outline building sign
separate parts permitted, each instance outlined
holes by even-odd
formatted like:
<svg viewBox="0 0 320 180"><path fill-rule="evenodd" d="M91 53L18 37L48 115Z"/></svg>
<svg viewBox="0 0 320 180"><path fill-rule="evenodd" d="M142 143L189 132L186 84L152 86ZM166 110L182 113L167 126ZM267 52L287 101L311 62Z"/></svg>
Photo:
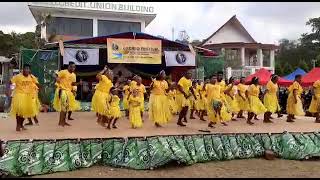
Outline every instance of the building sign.
<svg viewBox="0 0 320 180"><path fill-rule="evenodd" d="M80 9L89 10L112 11L119 12L139 13L150 14L154 14L154 7L152 6L148 6L140 5L136 3L132 3L126 2L127 3L109 2L32 2L28 5L35 6L51 7L60 8Z"/></svg>
<svg viewBox="0 0 320 180"><path fill-rule="evenodd" d="M120 39L108 38L107 41L108 63L126 63L149 64L161 64L161 40L156 40L134 39Z"/></svg>

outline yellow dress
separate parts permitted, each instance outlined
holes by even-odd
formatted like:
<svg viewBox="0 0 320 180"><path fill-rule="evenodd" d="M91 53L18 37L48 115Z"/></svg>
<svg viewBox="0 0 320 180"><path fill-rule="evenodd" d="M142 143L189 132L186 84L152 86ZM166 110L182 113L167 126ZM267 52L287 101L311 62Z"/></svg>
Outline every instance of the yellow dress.
<svg viewBox="0 0 320 180"><path fill-rule="evenodd" d="M198 105L199 107L198 103L198 99L199 101L200 95L198 93L196 88L192 88L194 92L194 95L197 97L195 98L191 92L190 94L191 96L189 98L190 105L190 109L198 110Z"/></svg>
<svg viewBox="0 0 320 180"><path fill-rule="evenodd" d="M189 99L186 99L184 95L185 94L182 94L178 89L177 91L176 101L178 110L179 113L182 109L182 108L187 106L190 107L190 103ZM184 77L183 77L179 80L178 85L180 85L181 86L183 90L186 94L188 97L190 94L190 90L189 90L192 85L192 81Z"/></svg>
<svg viewBox="0 0 320 180"><path fill-rule="evenodd" d="M108 106L109 108L107 109L108 113L107 111L107 117L110 118L119 118L121 117L121 113L119 104L120 102L120 98L116 95L112 95L109 97L109 101L111 99L111 103L110 101L107 102L110 102Z"/></svg>
<svg viewBox="0 0 320 180"><path fill-rule="evenodd" d="M199 98L197 102L198 103L197 105L197 109L200 110L206 110L206 90L202 87L205 85L201 84L203 85L198 85L197 89L198 95L199 93Z"/></svg>
<svg viewBox="0 0 320 180"><path fill-rule="evenodd" d="M316 100L313 96L312 99L311 103L309 107L309 112L314 113L319 113L320 111L320 80L316 80L318 81L314 82L313 86L314 90L314 95L316 98Z"/></svg>
<svg viewBox="0 0 320 180"><path fill-rule="evenodd" d="M35 83L33 84L34 90L33 96L34 102L33 102L35 105L35 111L36 109L35 116L36 116L38 115L40 111L41 105L38 94L39 93L39 89L37 85L36 84L38 81L35 76L32 75L32 78L36 78L34 80Z"/></svg>
<svg viewBox="0 0 320 180"><path fill-rule="evenodd" d="M173 90L169 90L168 95L168 99L170 111L172 114L176 114L178 111L177 112L177 107L175 99L176 94L176 90L175 89Z"/></svg>
<svg viewBox="0 0 320 180"><path fill-rule="evenodd" d="M238 102L235 95L236 95L237 91L237 86L234 85L230 91L230 96L228 95L226 95L226 100L230 108L230 111L233 113L238 113L240 110ZM232 86L230 85L232 84L229 84L226 89L227 89Z"/></svg>
<svg viewBox="0 0 320 180"><path fill-rule="evenodd" d="M220 94L221 86L218 84L208 84L206 85L207 99L207 106L208 118L209 118L211 122L215 123L220 122L225 122L230 121L232 117L230 113L228 112L226 107L222 100L221 99L221 92ZM217 102L221 102L222 104L220 115L215 111L213 107Z"/></svg>
<svg viewBox="0 0 320 180"><path fill-rule="evenodd" d="M264 106L260 99L259 100L260 87L253 84L251 85L250 85L248 89L249 99L250 108L249 112L252 112L258 115L265 113L267 110Z"/></svg>
<svg viewBox="0 0 320 180"><path fill-rule="evenodd" d="M144 112L145 109L144 104L144 95L146 92L145 86L143 84L137 85L137 82L135 81L131 81L130 86L130 92L134 92L133 91L135 88L138 92L138 95L141 101L140 108L141 112Z"/></svg>
<svg viewBox="0 0 320 180"><path fill-rule="evenodd" d="M17 86L16 87L13 93L10 115L14 116L19 116L25 118L31 118L35 116L39 113L39 109L36 102L35 95L35 87L38 83L37 79L32 77L32 75L30 75L26 77L21 73L12 78L11 81L13 83Z"/></svg>
<svg viewBox="0 0 320 180"><path fill-rule="evenodd" d="M80 103L76 100L74 95L72 91L73 87L71 83L76 82L76 77L75 73L71 73L67 70L62 70L57 73L57 75L60 80L59 84L57 81L56 85L56 89L54 98L53 102L53 106L56 111L61 112L73 111L80 110L81 108ZM61 90L60 99L59 96L59 91Z"/></svg>
<svg viewBox="0 0 320 180"><path fill-rule="evenodd" d="M158 80L154 80L153 82L153 86L149 100L149 119L155 123L157 123L160 125L168 123L172 115L170 112L169 100L166 94L166 89L168 89L168 83L164 80L160 81Z"/></svg>
<svg viewBox="0 0 320 180"><path fill-rule="evenodd" d="M94 94L92 98L91 107L92 111L93 111L101 115L109 115L105 112L107 112L108 107L109 93L113 85L111 80L106 76L101 74L99 82L96 86L96 89Z"/></svg>
<svg viewBox="0 0 320 180"><path fill-rule="evenodd" d="M238 93L236 95L236 99L238 103L240 110L244 111L248 111L250 109L249 104L249 102L246 96L246 92L248 88L248 86L243 84L239 84L237 85Z"/></svg>
<svg viewBox="0 0 320 180"><path fill-rule="evenodd" d="M140 105L141 101L140 97L134 97L131 95L130 94L129 101L129 117L130 123L133 128L138 128L142 127L143 124L141 116Z"/></svg>
<svg viewBox="0 0 320 180"><path fill-rule="evenodd" d="M123 100L123 106L124 110L128 110L129 108L128 97L130 92L130 88L129 85L125 85L123 88L124 93Z"/></svg>
<svg viewBox="0 0 320 180"><path fill-rule="evenodd" d="M267 83L266 88L268 90L264 97L264 105L266 108L268 112L274 113L280 111L280 106L278 100L277 94L278 90L278 85L273 83L271 80Z"/></svg>
<svg viewBox="0 0 320 180"><path fill-rule="evenodd" d="M303 116L305 114L303 108L302 102L301 99L301 95L303 91L303 89L299 83L295 81L288 89L289 93L287 101L287 105L286 110L287 108L287 114L295 115L299 116ZM294 94L293 95L294 90L296 90L297 96L297 103L295 103Z"/></svg>
<svg viewBox="0 0 320 180"><path fill-rule="evenodd" d="M217 82L217 83L220 87L220 98L221 100L225 105L229 112L230 110L231 112L231 108L229 104L226 99L226 94L224 92L226 89L226 84L224 80L220 81L222 82Z"/></svg>

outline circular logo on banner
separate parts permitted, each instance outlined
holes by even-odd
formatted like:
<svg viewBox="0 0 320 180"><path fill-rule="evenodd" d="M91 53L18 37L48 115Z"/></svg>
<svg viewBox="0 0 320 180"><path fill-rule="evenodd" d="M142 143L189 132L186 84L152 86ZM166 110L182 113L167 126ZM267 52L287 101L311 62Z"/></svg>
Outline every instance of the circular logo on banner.
<svg viewBox="0 0 320 180"><path fill-rule="evenodd" d="M186 63L187 59L185 55L181 52L178 52L176 56L176 60L178 64L182 64L182 65Z"/></svg>
<svg viewBox="0 0 320 180"><path fill-rule="evenodd" d="M89 57L88 52L84 50L78 50L75 56L75 60L76 58L77 62L82 63L88 62L87 61Z"/></svg>

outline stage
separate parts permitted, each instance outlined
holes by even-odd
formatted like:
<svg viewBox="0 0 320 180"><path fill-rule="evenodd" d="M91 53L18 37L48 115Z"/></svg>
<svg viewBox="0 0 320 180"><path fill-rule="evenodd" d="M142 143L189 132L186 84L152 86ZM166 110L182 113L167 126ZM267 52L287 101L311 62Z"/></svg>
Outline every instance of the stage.
<svg viewBox="0 0 320 180"><path fill-rule="evenodd" d="M58 126L58 122L59 114L55 112L49 113L41 113L38 118L40 126L26 126L27 131L15 132L15 121L12 117L0 119L0 137L2 140L43 139L75 139L80 138L84 139L97 138L142 137L165 135L181 135L204 134L221 134L256 133L283 133L284 131L291 132L314 132L320 130L320 124L314 123L314 118L306 117L297 117L295 124L286 122L286 116L284 116L280 119L276 118L272 120L275 123L263 123L262 120L263 117L259 117L260 121L252 120L255 124L251 126L247 124L245 119L239 119L235 122L231 120L226 127L220 124L215 125L215 128L207 128L208 122L200 121L196 115L196 119L189 119L186 127L180 127L176 125L177 117L173 117L169 124L165 125L161 128L156 128L153 124L147 117L147 112L145 115L144 126L139 129L134 129L130 128L129 120L124 117L118 120L118 129L113 129L109 130L100 126L96 122L96 117L94 112L73 112L72 117L76 120L68 121L72 126L63 128ZM210 133L205 132L201 132L198 130L210 130ZM26 119L24 123L28 122Z"/></svg>
<svg viewBox="0 0 320 180"><path fill-rule="evenodd" d="M0 137L4 144L4 156L0 158L0 173L5 172L14 176L22 176L42 174L73 170L92 166L96 164L144 170L157 168L173 161L186 165L202 162L255 158L264 156L266 150L272 151L279 158L295 160L301 160L320 156L320 136L319 132L320 124L314 123L314 118L306 117L297 117L295 124L285 122L286 117L273 119L274 123L263 124L261 116L259 121L254 120L255 124L251 126L247 124L245 118L235 122L231 121L225 126L218 124L213 128L207 128L208 122L203 122L198 119L190 120L185 128L176 125L176 117L168 124L161 128L157 128L148 119L146 113L144 127L139 129L131 129L129 120L125 118L120 119L118 123L118 129L107 130L96 123L95 112L75 112L72 116L75 120L69 122L72 127L58 127L58 113L43 113L39 115L40 126L29 126L27 131L15 132L15 121L12 117L0 119ZM202 132L198 130L210 130L210 132Z"/></svg>

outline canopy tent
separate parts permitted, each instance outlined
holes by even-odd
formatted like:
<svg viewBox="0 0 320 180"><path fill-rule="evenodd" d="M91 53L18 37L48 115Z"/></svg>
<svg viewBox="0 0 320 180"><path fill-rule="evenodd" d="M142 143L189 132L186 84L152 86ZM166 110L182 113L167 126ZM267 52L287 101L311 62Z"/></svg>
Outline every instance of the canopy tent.
<svg viewBox="0 0 320 180"><path fill-rule="evenodd" d="M286 80L293 81L294 81L296 75L300 75L299 74L303 76L304 75L307 73L303 70L304 69L298 68L296 70L289 74L283 77L282 78Z"/></svg>
<svg viewBox="0 0 320 180"><path fill-rule="evenodd" d="M245 78L245 84L249 84L251 81L253 77L258 77L259 79L260 86L261 85L266 85L270 79L272 74L271 72L266 69L262 68L260 69L255 73L250 75ZM284 79L280 77L279 78L278 84L282 86L288 86L293 82Z"/></svg>
<svg viewBox="0 0 320 180"><path fill-rule="evenodd" d="M320 80L320 67L315 67L317 68L314 68L309 72L302 77L302 86L312 86L315 81Z"/></svg>
<svg viewBox="0 0 320 180"><path fill-rule="evenodd" d="M260 85L266 85L268 81L269 81L272 74L272 73L267 70L267 69L262 68L260 69L255 73L250 75L245 78L245 83L248 84L250 83L253 77L258 77L259 79Z"/></svg>
<svg viewBox="0 0 320 180"><path fill-rule="evenodd" d="M291 85L293 82L293 81L285 79L281 77L280 77L278 81L278 85L287 87Z"/></svg>

